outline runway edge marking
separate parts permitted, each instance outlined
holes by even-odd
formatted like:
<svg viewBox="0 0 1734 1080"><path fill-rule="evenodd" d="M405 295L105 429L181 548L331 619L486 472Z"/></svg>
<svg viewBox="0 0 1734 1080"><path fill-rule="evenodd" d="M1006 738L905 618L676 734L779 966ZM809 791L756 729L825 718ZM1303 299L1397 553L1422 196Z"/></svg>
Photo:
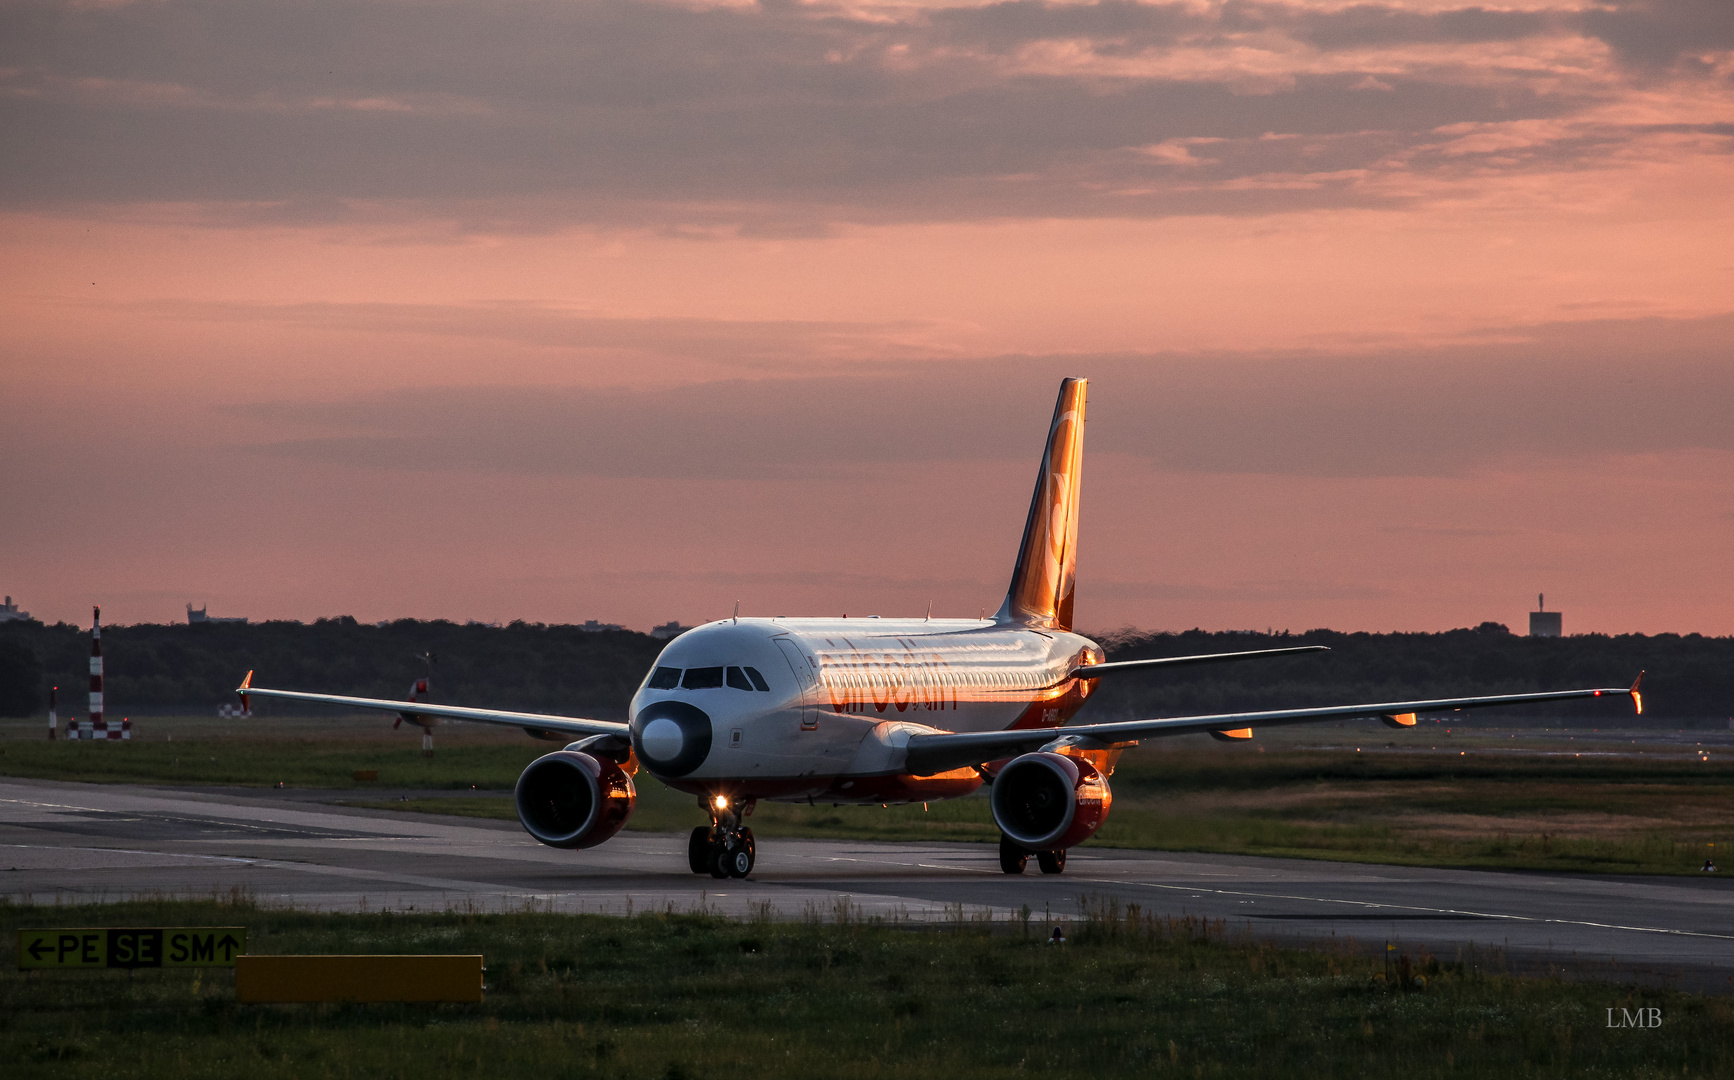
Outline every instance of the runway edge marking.
<svg viewBox="0 0 1734 1080"><path fill-rule="evenodd" d="M1242 896L1269 899L1280 899L1344 905L1372 909L1421 912L1531 923L1541 925L1550 924L1724 940L1734 940L1734 935L1666 928L1603 923L1589 921L1472 911L1467 909L1440 908L1335 898L1253 892L1113 879L1075 878L1071 880L1100 884L1137 887L1193 893L1206 893L1223 896Z"/></svg>

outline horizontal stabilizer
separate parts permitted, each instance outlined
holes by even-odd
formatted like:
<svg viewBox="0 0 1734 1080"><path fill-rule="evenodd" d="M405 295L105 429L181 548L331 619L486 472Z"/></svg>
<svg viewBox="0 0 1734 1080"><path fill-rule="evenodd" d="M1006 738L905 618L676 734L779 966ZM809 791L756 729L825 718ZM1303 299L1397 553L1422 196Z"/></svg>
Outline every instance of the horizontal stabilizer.
<svg viewBox="0 0 1734 1080"><path fill-rule="evenodd" d="M1172 666L1216 663L1331 650L1326 646L1312 645L1284 648L1113 662L1080 666L1072 670L1071 677L1094 679L1104 675L1112 675Z"/></svg>

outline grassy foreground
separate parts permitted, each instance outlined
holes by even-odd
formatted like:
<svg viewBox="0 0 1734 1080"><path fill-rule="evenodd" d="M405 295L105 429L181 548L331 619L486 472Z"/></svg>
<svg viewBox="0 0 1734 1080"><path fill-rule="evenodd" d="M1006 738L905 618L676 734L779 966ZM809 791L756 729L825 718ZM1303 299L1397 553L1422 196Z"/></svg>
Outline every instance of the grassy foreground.
<svg viewBox="0 0 1734 1080"><path fill-rule="evenodd" d="M1045 944L1043 920L989 926L962 915L948 927L916 928L861 921L847 907L799 922L731 922L707 915L659 913L625 919L543 914L321 915L212 901L43 908L0 906L6 938L19 926L243 924L254 953L361 952L482 953L488 970L488 999L480 1006L243 1006L235 1003L230 972L0 973L0 1054L9 1077L508 1077L713 1078L830 1077L1174 1076L1279 1077L1734 1076L1734 1000L1508 976L1421 956L1403 957L1411 976L1348 952L1306 952L1224 940L1221 927L1095 906L1062 947ZM1608 1028L1606 1009L1660 1008L1659 1029Z"/></svg>
<svg viewBox="0 0 1734 1080"><path fill-rule="evenodd" d="M1115 803L1108 823L1091 844L1121 847L1319 858L1400 864L1645 874L1696 874L1707 857L1734 873L1734 756L1670 746L1643 757L1540 756L1512 751L1568 745L1522 735L1457 739L1465 754L1387 750L1384 731L1331 733L1349 741L1366 737L1368 752L1285 746L1195 746L1204 739L1175 740L1126 754L1112 780ZM525 765L553 747L516 734L456 726L440 729L436 754L423 757L417 734L387 731L376 719L310 725L291 737L272 727L185 723L173 740L175 720L152 720L138 741L122 744L48 742L28 727L0 739L0 775L103 782L302 787L354 792L348 802L390 809L515 819L510 802L497 798L369 799L368 791L387 790L508 792ZM920 806L856 807L760 805L750 823L763 836L995 842L998 836L983 798ZM692 799L640 774L640 802L629 829L680 832L705 820ZM1415 748L1444 741L1438 732L1399 736ZM378 782L356 781L355 770L377 770ZM1594 751L1595 742L1572 742L1573 747Z"/></svg>

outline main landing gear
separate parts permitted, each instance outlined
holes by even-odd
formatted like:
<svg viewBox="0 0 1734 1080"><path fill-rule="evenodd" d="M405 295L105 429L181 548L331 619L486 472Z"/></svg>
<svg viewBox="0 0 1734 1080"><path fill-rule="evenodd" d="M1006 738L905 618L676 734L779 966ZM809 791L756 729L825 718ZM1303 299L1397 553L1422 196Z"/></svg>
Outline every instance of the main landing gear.
<svg viewBox="0 0 1734 1080"><path fill-rule="evenodd" d="M694 874L708 873L715 878L745 878L752 871L755 860L755 845L752 830L740 824L740 816L722 795L705 800L705 805L711 814L712 825L695 827L690 834L688 847L689 867Z"/></svg>
<svg viewBox="0 0 1734 1080"><path fill-rule="evenodd" d="M1063 872L1066 861L1066 850L1060 849L1051 851L1031 852L1011 841L1009 837L1002 834L999 851L1000 866L1006 874L1022 874L1030 857L1034 855L1043 874L1059 874Z"/></svg>

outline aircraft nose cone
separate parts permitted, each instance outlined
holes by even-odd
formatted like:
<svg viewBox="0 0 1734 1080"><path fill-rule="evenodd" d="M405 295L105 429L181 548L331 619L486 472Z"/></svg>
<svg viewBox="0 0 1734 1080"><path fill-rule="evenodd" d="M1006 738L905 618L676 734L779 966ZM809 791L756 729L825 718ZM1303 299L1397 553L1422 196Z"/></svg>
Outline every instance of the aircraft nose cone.
<svg viewBox="0 0 1734 1080"><path fill-rule="evenodd" d="M685 743L685 737L678 723L668 717L657 717L644 726L641 741L647 756L664 761L671 760L678 756Z"/></svg>
<svg viewBox="0 0 1734 1080"><path fill-rule="evenodd" d="M649 705L635 716L631 725L631 740L640 761L654 774L667 777L679 777L691 773L708 757L712 742L712 724L707 714L689 703L678 701L661 701Z"/></svg>

